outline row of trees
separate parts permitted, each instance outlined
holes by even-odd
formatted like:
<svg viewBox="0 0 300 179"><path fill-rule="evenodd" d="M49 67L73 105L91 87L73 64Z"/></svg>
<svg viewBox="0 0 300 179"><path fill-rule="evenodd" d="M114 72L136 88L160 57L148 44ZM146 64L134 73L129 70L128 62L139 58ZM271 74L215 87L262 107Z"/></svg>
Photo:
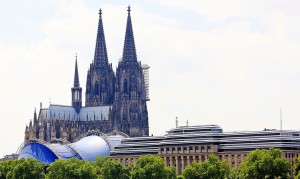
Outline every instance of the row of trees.
<svg viewBox="0 0 300 179"><path fill-rule="evenodd" d="M73 158L69 160L57 160L46 169L45 170L44 165L33 159L24 159L12 161L8 161L0 163L0 179L5 178L9 178L38 179L42 178L57 179L72 179L76 178L91 179L174 179L178 178L193 179L212 178L216 179L220 178L235 179L240 179L285 178L289 178L289 173L291 166L289 161L281 158L282 152L278 149L272 149L268 150L256 150L249 153L247 158L241 163L240 169L230 169L228 162L219 160L217 156L213 155L209 155L208 159L204 162L194 162L183 170L182 174L176 177L176 172L174 167L166 167L162 158L157 156L149 155L140 157L133 167L123 165L119 162L110 160L105 157L97 157L95 162L91 163ZM294 166L294 174L296 179L300 179L300 157L295 159Z"/></svg>

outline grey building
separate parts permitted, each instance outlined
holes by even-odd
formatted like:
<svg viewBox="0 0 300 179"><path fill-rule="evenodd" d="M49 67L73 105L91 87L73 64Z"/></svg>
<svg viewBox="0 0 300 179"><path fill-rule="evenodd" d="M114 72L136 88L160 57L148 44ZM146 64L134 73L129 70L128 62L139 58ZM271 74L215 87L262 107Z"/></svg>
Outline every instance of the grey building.
<svg viewBox="0 0 300 179"><path fill-rule="evenodd" d="M133 165L140 156L149 154L161 156L165 161L166 166L172 166L176 168L177 174L181 173L185 167L195 161L201 162L207 160L209 154L213 154L219 157L220 160L227 161L232 168L239 168L241 163L247 156L249 152L258 149L280 148L283 152L283 157L289 160L293 167L295 158L300 156L300 130L271 130L265 129L261 131L249 131L223 132L223 129L217 125L202 125L200 126L183 126L172 129L163 136L140 137L132 138L124 138L121 142L121 144L117 146L111 151L110 156L111 159L119 161L126 165ZM293 176L291 171L291 176Z"/></svg>

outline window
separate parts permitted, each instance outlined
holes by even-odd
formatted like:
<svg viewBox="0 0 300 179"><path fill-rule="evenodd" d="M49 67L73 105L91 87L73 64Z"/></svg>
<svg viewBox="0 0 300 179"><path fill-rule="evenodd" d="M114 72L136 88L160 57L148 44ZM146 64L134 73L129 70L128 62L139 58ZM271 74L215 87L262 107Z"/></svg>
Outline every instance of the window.
<svg viewBox="0 0 300 179"><path fill-rule="evenodd" d="M129 93L128 92L128 86L126 78L124 81L123 88L125 94Z"/></svg>
<svg viewBox="0 0 300 179"><path fill-rule="evenodd" d="M97 80L95 83L95 89L94 87L95 91L95 95L99 95L99 86Z"/></svg>
<svg viewBox="0 0 300 179"><path fill-rule="evenodd" d="M202 154L201 159L202 162L205 161L205 156L203 155Z"/></svg>
<svg viewBox="0 0 300 179"><path fill-rule="evenodd" d="M199 151L198 146L195 146L195 152L198 153Z"/></svg>
<svg viewBox="0 0 300 179"><path fill-rule="evenodd" d="M161 148L161 154L164 154L164 148Z"/></svg>

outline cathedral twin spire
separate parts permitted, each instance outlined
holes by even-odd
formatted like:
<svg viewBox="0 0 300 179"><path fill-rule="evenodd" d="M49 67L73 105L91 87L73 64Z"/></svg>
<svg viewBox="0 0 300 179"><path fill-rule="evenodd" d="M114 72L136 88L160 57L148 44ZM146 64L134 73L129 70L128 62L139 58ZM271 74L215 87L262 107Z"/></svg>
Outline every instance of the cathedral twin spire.
<svg viewBox="0 0 300 179"><path fill-rule="evenodd" d="M97 36L95 50L94 59L94 63L97 65L95 66L107 65L108 63L108 59L106 45L104 33L103 23L102 20L102 11L100 8L99 13L99 19L97 32Z"/></svg>
<svg viewBox="0 0 300 179"><path fill-rule="evenodd" d="M112 105L114 101L116 76L114 74L111 63L109 65L105 39L103 23L102 18L102 11L100 8L99 13L99 18L98 25L96 42L93 62L92 62L88 71L86 87L86 106L91 106ZM126 29L123 51L122 61L125 62L129 61L132 62L136 62L137 60L133 31L130 12L131 12L130 6L128 6L128 13ZM78 72L77 65L77 59L76 61L74 83L75 88L75 84L79 86Z"/></svg>
<svg viewBox="0 0 300 179"><path fill-rule="evenodd" d="M130 10L131 12L130 6L128 6L128 13L126 29L124 45L123 52L123 58L121 58L125 61L137 61L136 51L134 39L132 24L131 19Z"/></svg>
<svg viewBox="0 0 300 179"><path fill-rule="evenodd" d="M104 31L102 19L102 11L100 8L99 13L99 19L98 26L96 43L94 59L94 63L96 63L96 65L101 65L108 64L108 59L106 45L104 33ZM123 50L123 58L121 58L125 61L130 60L137 61L136 50L135 46L133 30L132 26L131 15L130 16L131 9L129 5L128 7L128 13L126 29L124 45Z"/></svg>

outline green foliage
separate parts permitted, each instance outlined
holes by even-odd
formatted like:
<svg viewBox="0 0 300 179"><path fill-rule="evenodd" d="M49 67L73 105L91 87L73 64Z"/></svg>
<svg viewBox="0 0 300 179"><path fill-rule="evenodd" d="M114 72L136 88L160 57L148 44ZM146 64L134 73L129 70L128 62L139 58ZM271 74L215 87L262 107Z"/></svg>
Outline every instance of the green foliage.
<svg viewBox="0 0 300 179"><path fill-rule="evenodd" d="M12 175L12 171L14 167L17 164L18 160L12 160L8 161L2 162L0 164L0 178L3 179L1 178L6 178L8 174L9 175Z"/></svg>
<svg viewBox="0 0 300 179"><path fill-rule="evenodd" d="M288 175L291 165L289 161L285 159L281 158L282 154L282 151L278 149L271 148L270 150L264 150L266 149L261 150L257 149L254 151L250 152L247 158L242 162L240 170L241 172L241 176L242 178L251 179L272 178L289 178L289 175Z"/></svg>
<svg viewBox="0 0 300 179"><path fill-rule="evenodd" d="M102 165L100 178L107 179L117 179L115 178L122 179L129 179L130 177L130 169L127 167L123 166L120 162L111 160L105 160L103 164Z"/></svg>
<svg viewBox="0 0 300 179"><path fill-rule="evenodd" d="M108 160L108 156L96 156L96 158L94 162L93 163L94 166L97 166L101 168L106 161Z"/></svg>
<svg viewBox="0 0 300 179"><path fill-rule="evenodd" d="M294 165L294 173L296 179L296 176L299 176L300 179L300 157L297 158L295 158Z"/></svg>
<svg viewBox="0 0 300 179"><path fill-rule="evenodd" d="M17 162L17 165L14 166L12 173L12 178L16 178L31 179L37 179L44 178L44 164L43 164L38 161L34 159L28 158L30 159L22 159Z"/></svg>
<svg viewBox="0 0 300 179"><path fill-rule="evenodd" d="M182 175L178 175L177 174L176 179L184 179L184 176Z"/></svg>
<svg viewBox="0 0 300 179"><path fill-rule="evenodd" d="M233 167L230 171L229 179L242 179L240 175L240 171L238 169L234 168Z"/></svg>
<svg viewBox="0 0 300 179"><path fill-rule="evenodd" d="M38 161L34 159L27 159L21 158L23 159L7 161L0 163L0 178L13 178L32 179L37 179L44 178L45 174L44 173L44 165L42 164Z"/></svg>
<svg viewBox="0 0 300 179"><path fill-rule="evenodd" d="M300 179L300 173L298 173L295 177L295 179Z"/></svg>
<svg viewBox="0 0 300 179"><path fill-rule="evenodd" d="M69 160L60 160L62 159L57 160L50 165L47 169L48 174L47 172L46 178L49 179L65 179L84 178L89 178L94 179L92 178L97 178L96 172L94 168L91 164L87 162L85 163L81 160L74 158L73 158Z"/></svg>
<svg viewBox="0 0 300 179"><path fill-rule="evenodd" d="M142 156L137 160L135 165L132 169L132 179L163 179L161 178L175 179L176 174L174 169L169 169L169 167L165 167L164 161L161 157L157 156L149 155L145 155L147 156Z"/></svg>
<svg viewBox="0 0 300 179"><path fill-rule="evenodd" d="M209 155L207 161L203 162L193 162L192 164L187 166L183 171L182 175L187 179L196 179L217 178L228 178L230 171L230 169L228 163L224 161L220 161L215 155Z"/></svg>
<svg viewBox="0 0 300 179"><path fill-rule="evenodd" d="M183 170L182 175L176 176L176 171L174 167L166 167L164 161L161 157L152 155L142 156L138 159L133 167L126 167L117 161L111 160L106 157L97 157L95 162L91 163L74 158L67 160L57 160L50 165L47 169L47 174L44 173L44 165L33 159L24 159L12 161L8 161L0 163L0 178L6 178L39 179L43 178L52 179L97 179L95 178L104 179L202 179L211 178L216 179L220 178L235 179L247 179L278 178L288 178L288 175L291 165L287 160L281 158L282 152L278 149L273 149L267 150L256 150L249 153L247 158L242 162L240 170L234 169L230 170L229 165L226 161L220 161L216 155L209 155L207 161L203 162L194 162ZM295 179L300 179L300 157L295 159L295 164L294 171Z"/></svg>
<svg viewBox="0 0 300 179"><path fill-rule="evenodd" d="M175 179L176 177L176 171L175 167L165 167L165 178L168 179Z"/></svg>

